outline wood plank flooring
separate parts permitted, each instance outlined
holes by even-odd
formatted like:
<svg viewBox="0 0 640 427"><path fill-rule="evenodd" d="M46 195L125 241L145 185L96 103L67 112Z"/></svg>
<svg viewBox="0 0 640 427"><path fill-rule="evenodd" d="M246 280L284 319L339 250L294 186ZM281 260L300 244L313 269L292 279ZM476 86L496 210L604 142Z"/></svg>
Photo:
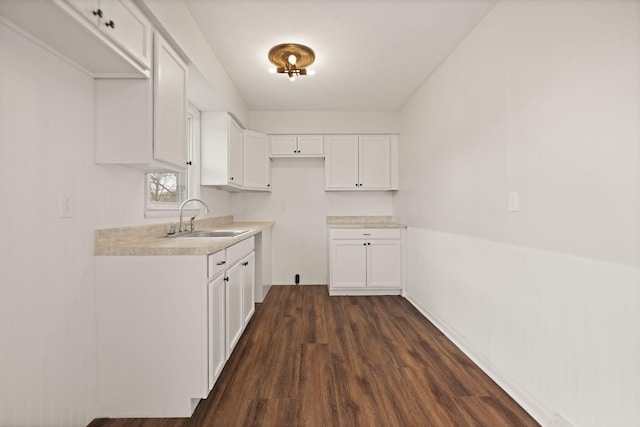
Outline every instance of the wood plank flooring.
<svg viewBox="0 0 640 427"><path fill-rule="evenodd" d="M437 329L403 298L396 296L368 297L328 297L326 286L274 286L256 312L209 397L200 403L191 419L99 419L92 422L89 427L298 426L388 426L539 426L536 422Z"/></svg>

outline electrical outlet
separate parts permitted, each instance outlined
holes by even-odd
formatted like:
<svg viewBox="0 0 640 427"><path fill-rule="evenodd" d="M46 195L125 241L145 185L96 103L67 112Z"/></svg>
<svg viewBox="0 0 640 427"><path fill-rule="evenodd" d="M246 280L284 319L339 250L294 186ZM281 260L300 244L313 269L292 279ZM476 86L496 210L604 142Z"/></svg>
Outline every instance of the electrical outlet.
<svg viewBox="0 0 640 427"><path fill-rule="evenodd" d="M73 214L73 201L71 196L67 194L61 194L59 197L59 214L60 218L72 218Z"/></svg>

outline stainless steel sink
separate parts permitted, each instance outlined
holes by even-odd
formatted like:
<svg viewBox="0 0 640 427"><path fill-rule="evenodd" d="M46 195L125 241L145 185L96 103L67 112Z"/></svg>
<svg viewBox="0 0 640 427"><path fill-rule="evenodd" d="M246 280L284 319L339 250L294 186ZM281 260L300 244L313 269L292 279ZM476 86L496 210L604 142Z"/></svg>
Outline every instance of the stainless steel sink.
<svg viewBox="0 0 640 427"><path fill-rule="evenodd" d="M204 230L199 231L177 233L173 235L168 235L168 237L211 237L215 238L226 237L234 237L247 232L250 230L209 230L211 231Z"/></svg>

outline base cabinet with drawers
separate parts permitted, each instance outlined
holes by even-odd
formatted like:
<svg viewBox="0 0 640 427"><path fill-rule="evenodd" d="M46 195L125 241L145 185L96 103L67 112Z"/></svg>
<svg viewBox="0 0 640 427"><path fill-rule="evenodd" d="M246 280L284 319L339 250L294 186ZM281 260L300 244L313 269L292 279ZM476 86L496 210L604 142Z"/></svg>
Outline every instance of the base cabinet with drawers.
<svg viewBox="0 0 640 427"><path fill-rule="evenodd" d="M329 291L330 295L395 295L401 294L403 286L403 229L399 228L379 229L331 229L329 246L330 250L330 270Z"/></svg>
<svg viewBox="0 0 640 427"><path fill-rule="evenodd" d="M206 399L254 312L255 246L254 237L250 237L226 248L208 255L128 256L96 256L97 379L96 416L115 418L142 417L190 417L201 399Z"/></svg>

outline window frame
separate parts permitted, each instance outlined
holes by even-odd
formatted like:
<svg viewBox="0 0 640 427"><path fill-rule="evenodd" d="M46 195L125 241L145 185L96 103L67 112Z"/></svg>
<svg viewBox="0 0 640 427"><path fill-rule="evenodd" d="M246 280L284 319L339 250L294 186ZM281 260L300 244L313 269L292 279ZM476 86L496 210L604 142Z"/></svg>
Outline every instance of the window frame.
<svg viewBox="0 0 640 427"><path fill-rule="evenodd" d="M187 133L188 131L187 158L188 164L183 174L185 174L186 195L184 200L200 197L200 175L199 171L200 159L200 111L193 104L188 104L187 115ZM154 172L147 172L144 176L144 198L145 218L158 218L175 217L178 213L180 206L182 202L154 202L150 201L150 175ZM183 212L191 215L199 213L199 209L189 209L185 208Z"/></svg>

